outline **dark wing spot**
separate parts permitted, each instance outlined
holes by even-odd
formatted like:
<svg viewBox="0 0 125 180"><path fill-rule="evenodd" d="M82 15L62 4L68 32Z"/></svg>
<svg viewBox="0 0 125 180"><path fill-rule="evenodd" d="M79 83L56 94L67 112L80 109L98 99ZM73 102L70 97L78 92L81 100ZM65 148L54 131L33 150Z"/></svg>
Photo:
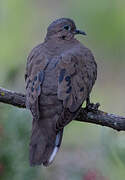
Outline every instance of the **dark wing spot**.
<svg viewBox="0 0 125 180"><path fill-rule="evenodd" d="M32 86L31 89L32 93L34 90L34 88Z"/></svg>
<svg viewBox="0 0 125 180"><path fill-rule="evenodd" d="M27 78L28 77L26 73L25 76L24 75L25 78L25 82Z"/></svg>
<svg viewBox="0 0 125 180"><path fill-rule="evenodd" d="M53 68L57 68L56 67L59 61L58 59L55 63Z"/></svg>
<svg viewBox="0 0 125 180"><path fill-rule="evenodd" d="M36 89L37 92L41 91L40 90L40 85L38 85L38 87Z"/></svg>
<svg viewBox="0 0 125 180"><path fill-rule="evenodd" d="M34 80L32 84L34 86L35 85Z"/></svg>
<svg viewBox="0 0 125 180"><path fill-rule="evenodd" d="M67 82L67 86L70 86L71 82L71 77L70 76L66 76L65 79L68 83Z"/></svg>
<svg viewBox="0 0 125 180"><path fill-rule="evenodd" d="M37 76L35 76L34 79L35 82L37 80Z"/></svg>
<svg viewBox="0 0 125 180"><path fill-rule="evenodd" d="M28 88L30 81L31 83L30 79L29 79L26 85L26 90Z"/></svg>
<svg viewBox="0 0 125 180"><path fill-rule="evenodd" d="M80 90L80 92L84 91L84 87L83 86Z"/></svg>
<svg viewBox="0 0 125 180"><path fill-rule="evenodd" d="M63 81L66 70L64 69L63 68L60 72L59 79L59 83L61 83Z"/></svg>
<svg viewBox="0 0 125 180"><path fill-rule="evenodd" d="M68 81L72 78L70 76L66 76L65 79L67 81Z"/></svg>
<svg viewBox="0 0 125 180"><path fill-rule="evenodd" d="M40 71L38 77L39 77L39 81L42 82L43 82L44 76L44 72L42 71Z"/></svg>
<svg viewBox="0 0 125 180"><path fill-rule="evenodd" d="M74 97L76 101L78 100L77 96Z"/></svg>
<svg viewBox="0 0 125 180"><path fill-rule="evenodd" d="M67 90L66 93L70 93L72 89L71 85Z"/></svg>

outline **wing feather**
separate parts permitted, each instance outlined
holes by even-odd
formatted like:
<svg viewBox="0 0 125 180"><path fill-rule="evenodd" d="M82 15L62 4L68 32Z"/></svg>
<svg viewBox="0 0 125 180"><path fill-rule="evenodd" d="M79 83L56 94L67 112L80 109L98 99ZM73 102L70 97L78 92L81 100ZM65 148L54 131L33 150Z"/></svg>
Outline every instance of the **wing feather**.
<svg viewBox="0 0 125 180"><path fill-rule="evenodd" d="M39 109L38 104L39 96L41 92L41 87L43 83L45 75L44 71L46 68L49 62L45 55L44 56L41 49L41 45L38 45L37 47L33 49L29 55L27 60L26 73L25 78L26 76L26 107L31 110L33 116L37 118L39 118Z"/></svg>
<svg viewBox="0 0 125 180"><path fill-rule="evenodd" d="M89 94L91 91L92 87L95 82L97 73L97 66L95 62L94 58L91 52L91 51L86 48L83 49L78 51L75 49L71 51L68 51L60 57L59 69L58 80L58 90L57 95L58 93L58 99L63 100L63 106L66 108L70 108L68 109L72 112L75 112L82 104L87 98Z"/></svg>

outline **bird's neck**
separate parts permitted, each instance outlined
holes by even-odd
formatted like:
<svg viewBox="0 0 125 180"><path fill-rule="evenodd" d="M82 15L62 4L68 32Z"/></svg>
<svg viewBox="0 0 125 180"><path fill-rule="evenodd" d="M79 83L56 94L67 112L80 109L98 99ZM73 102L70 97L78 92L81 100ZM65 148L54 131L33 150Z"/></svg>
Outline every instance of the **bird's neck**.
<svg viewBox="0 0 125 180"><path fill-rule="evenodd" d="M58 55L62 53L66 50L70 49L71 48L77 43L79 42L74 38L70 40L64 40L50 39L45 39L44 44L45 48L46 46L47 51L49 51L49 53L56 55Z"/></svg>

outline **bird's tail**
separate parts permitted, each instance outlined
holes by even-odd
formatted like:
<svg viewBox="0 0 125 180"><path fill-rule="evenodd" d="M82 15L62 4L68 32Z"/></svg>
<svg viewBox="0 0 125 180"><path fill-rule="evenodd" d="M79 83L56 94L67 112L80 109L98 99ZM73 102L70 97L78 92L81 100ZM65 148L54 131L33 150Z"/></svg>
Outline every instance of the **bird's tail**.
<svg viewBox="0 0 125 180"><path fill-rule="evenodd" d="M49 156L48 165L52 163L56 155L56 154L58 151L60 147L62 140L63 134L63 130L64 129L60 130L56 136L55 142L55 146L52 152L50 158Z"/></svg>
<svg viewBox="0 0 125 180"><path fill-rule="evenodd" d="M43 164L45 166L49 166L53 161L58 151L61 144L63 133L63 129L58 132L58 134L55 133L57 132L51 131L51 135L49 130L48 132L47 129L47 128L42 126L41 128L36 121L33 122L32 133L30 145L30 155L29 157L30 161L30 165L32 166L39 165Z"/></svg>

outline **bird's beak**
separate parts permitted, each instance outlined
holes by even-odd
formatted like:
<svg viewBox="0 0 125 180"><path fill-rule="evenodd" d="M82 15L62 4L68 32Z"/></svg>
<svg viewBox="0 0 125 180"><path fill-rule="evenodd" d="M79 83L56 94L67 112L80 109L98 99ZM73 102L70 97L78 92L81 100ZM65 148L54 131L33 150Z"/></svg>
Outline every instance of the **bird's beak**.
<svg viewBox="0 0 125 180"><path fill-rule="evenodd" d="M87 35L86 34L84 31L78 30L76 29L74 32L75 36L77 34Z"/></svg>

